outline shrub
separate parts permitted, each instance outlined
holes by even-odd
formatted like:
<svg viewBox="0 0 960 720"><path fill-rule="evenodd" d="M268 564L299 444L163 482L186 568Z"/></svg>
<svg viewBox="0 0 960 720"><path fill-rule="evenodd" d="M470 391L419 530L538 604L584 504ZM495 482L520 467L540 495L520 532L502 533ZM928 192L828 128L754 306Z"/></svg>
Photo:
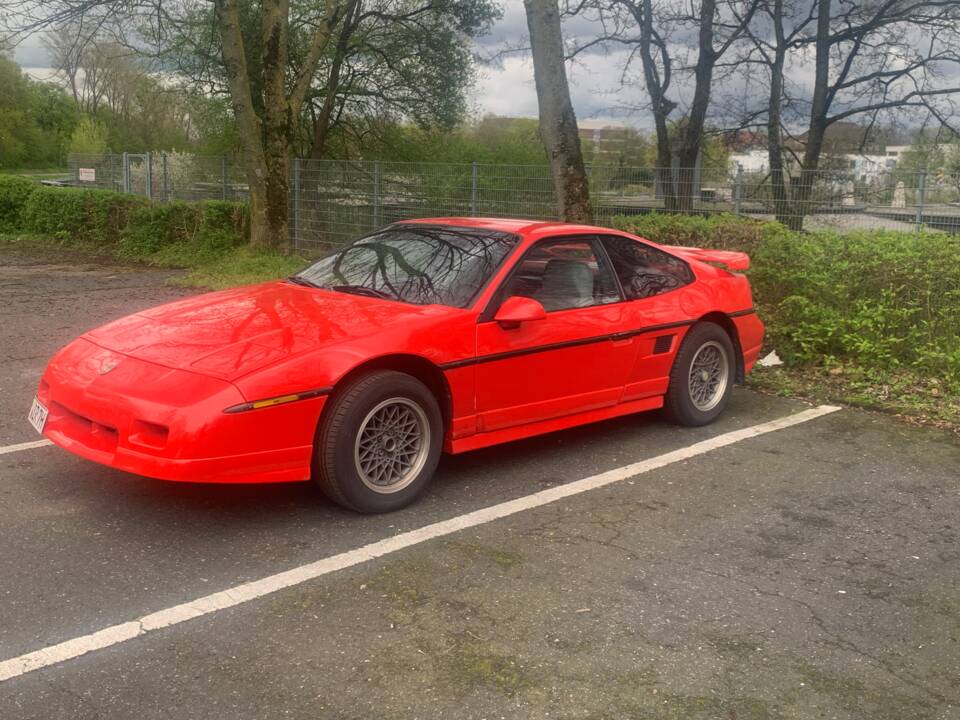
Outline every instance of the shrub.
<svg viewBox="0 0 960 720"><path fill-rule="evenodd" d="M118 243L132 211L147 204L146 199L107 191L90 189L46 187L40 186L32 193L22 207L20 229L25 232L54 238L64 244L104 247L112 247Z"/></svg>
<svg viewBox="0 0 960 720"><path fill-rule="evenodd" d="M789 234L768 239L753 249L751 275L757 303L768 319L768 331L771 342L788 361L804 363L853 361L882 369L910 368L941 377L960 386L960 244L954 237L933 233L920 234L872 231L838 235L833 233Z"/></svg>
<svg viewBox="0 0 960 720"><path fill-rule="evenodd" d="M611 226L658 243L719 249L734 249L749 252L759 243L765 239L784 235L788 231L777 222L755 220L729 214L720 214L708 216L691 216L676 214L663 214L654 212L640 215L611 217Z"/></svg>
<svg viewBox="0 0 960 720"><path fill-rule="evenodd" d="M249 212L244 204L213 201L198 203L177 202L166 204L146 205L131 212L127 226L123 231L117 250L118 256L130 259L155 259L171 265L169 258L191 253L206 253L220 249L229 249L245 243L249 235ZM152 258L159 253L163 257Z"/></svg>
<svg viewBox="0 0 960 720"><path fill-rule="evenodd" d="M213 202L154 204L142 197L94 189L42 187L20 178L0 178L0 232L23 232L53 239L64 245L91 246L110 251L125 259L162 262L164 257L185 257L192 253L208 254L219 249L229 249L244 244L249 236L249 212L244 204L218 201Z"/></svg>
<svg viewBox="0 0 960 720"><path fill-rule="evenodd" d="M75 127L70 139L69 152L83 154L101 154L107 152L108 146L108 131L106 127L95 119L90 117L83 117Z"/></svg>
<svg viewBox="0 0 960 720"><path fill-rule="evenodd" d="M803 234L790 232L778 224L729 215L699 217L651 213L646 215L613 218L612 225L653 241L668 244L743 250L751 255L750 275L756 304L767 326L768 342L790 364L861 364L884 372L906 368L942 379L960 389L960 246L956 237L943 234L864 231L841 235L828 232Z"/></svg>
<svg viewBox="0 0 960 720"><path fill-rule="evenodd" d="M0 176L0 232L9 233L21 231L23 209L32 193L40 186L28 178L13 176Z"/></svg>

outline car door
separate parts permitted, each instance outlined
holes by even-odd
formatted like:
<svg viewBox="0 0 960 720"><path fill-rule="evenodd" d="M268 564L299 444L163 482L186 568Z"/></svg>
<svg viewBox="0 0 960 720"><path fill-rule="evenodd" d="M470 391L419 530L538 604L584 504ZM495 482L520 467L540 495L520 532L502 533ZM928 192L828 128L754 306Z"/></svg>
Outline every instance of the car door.
<svg viewBox="0 0 960 720"><path fill-rule="evenodd" d="M624 318L636 337L636 350L635 361L626 379L622 401L627 402L666 393L673 361L684 334L692 323L682 308L677 291L694 281L694 275L688 264L679 258L632 238L616 235L600 235L599 239L612 265L626 299L624 306Z"/></svg>
<svg viewBox="0 0 960 720"><path fill-rule="evenodd" d="M627 327L627 314L616 278L597 239L591 235L541 240L526 251L501 286L477 326L477 412L481 433L617 404L635 360L635 339L615 337ZM511 296L527 296L540 301L546 312L545 318L504 327L492 318L500 304Z"/></svg>

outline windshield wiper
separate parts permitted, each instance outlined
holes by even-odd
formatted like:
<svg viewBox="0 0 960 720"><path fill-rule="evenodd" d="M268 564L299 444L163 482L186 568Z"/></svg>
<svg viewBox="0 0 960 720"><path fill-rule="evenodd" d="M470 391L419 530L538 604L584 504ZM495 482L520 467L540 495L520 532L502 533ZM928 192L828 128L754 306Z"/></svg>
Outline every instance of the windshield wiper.
<svg viewBox="0 0 960 720"><path fill-rule="evenodd" d="M334 285L327 288L335 291L385 299L394 300L394 296L386 292L360 285L353 285L348 284L344 285Z"/></svg>
<svg viewBox="0 0 960 720"><path fill-rule="evenodd" d="M303 277L296 275L292 275L287 278L287 281L291 283L314 288L320 288L321 286Z"/></svg>

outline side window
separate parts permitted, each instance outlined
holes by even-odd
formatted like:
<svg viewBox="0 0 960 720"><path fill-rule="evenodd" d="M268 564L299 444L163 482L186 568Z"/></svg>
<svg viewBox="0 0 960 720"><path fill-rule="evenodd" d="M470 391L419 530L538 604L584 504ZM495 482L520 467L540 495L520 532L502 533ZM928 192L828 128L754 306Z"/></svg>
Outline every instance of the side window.
<svg viewBox="0 0 960 720"><path fill-rule="evenodd" d="M621 299L613 274L605 257L595 252L594 243L589 239L572 238L546 241L537 244L527 251L512 274L502 295L503 299L516 295L533 298L542 304L547 312L617 302Z"/></svg>
<svg viewBox="0 0 960 720"><path fill-rule="evenodd" d="M637 241L621 236L602 236L601 240L612 262L624 292L628 299L640 299L664 293L690 283L694 280L693 273L685 262L669 254Z"/></svg>

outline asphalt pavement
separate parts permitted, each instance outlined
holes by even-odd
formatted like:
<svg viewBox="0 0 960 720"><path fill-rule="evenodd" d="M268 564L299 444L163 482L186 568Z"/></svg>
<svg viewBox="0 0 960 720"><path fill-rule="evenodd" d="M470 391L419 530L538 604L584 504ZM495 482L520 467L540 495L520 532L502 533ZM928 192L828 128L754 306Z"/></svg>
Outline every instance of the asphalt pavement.
<svg viewBox="0 0 960 720"><path fill-rule="evenodd" d="M960 448L949 436L867 412L842 411L692 456L615 483L413 545L236 605L0 682L1 720L77 718L736 718L960 719ZM708 428L676 429L654 414L624 418L445 459L425 498L404 511L381 517L356 516L329 503L308 484L232 487L162 483L103 468L49 446L0 454L0 662L412 530L590 477L803 411L807 405L740 389L722 419ZM163 284L170 274L0 252L0 449L37 438L24 418L44 361L56 348L87 328L184 294Z"/></svg>

